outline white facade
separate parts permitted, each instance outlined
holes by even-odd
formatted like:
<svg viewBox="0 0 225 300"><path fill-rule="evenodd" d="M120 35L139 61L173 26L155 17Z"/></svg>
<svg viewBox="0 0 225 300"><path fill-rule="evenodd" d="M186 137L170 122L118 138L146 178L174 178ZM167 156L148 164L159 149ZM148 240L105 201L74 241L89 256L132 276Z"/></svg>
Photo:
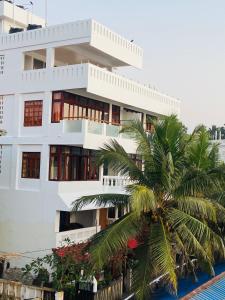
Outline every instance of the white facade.
<svg viewBox="0 0 225 300"><path fill-rule="evenodd" d="M163 94L113 72L113 68L117 68L125 66L142 67L143 53L142 49L94 20L87 20L52 26L45 28L8 34L9 27L15 25L25 28L30 17L38 24L44 25L44 21L37 17L28 15L20 8L16 7L13 21L12 12L12 4L1 0L0 5L1 32L0 39L0 128L7 130L7 135L0 138L0 250L8 252L29 252L53 248L67 237L77 242L86 239L101 229L102 211L93 207L85 207L86 213L71 214L70 221L74 224L81 224L84 228L59 231L59 219L60 211L66 212L70 210L72 201L83 195L123 191L123 186L127 184L127 179L121 178L109 172L107 176L103 177L103 170L100 170L97 180L55 180L55 175L50 175L50 145L61 145L96 150L112 138L116 138L129 153L136 153L136 145L125 135L118 133L121 127L113 122L113 107L119 107L120 122L138 118L145 123L146 114L158 117L173 114L180 115L180 102L176 99ZM90 118L88 114L85 118L65 117L65 102L63 108L63 117L57 122L52 123L53 113L53 93L59 90L64 95L76 95L82 99L96 100L104 103L108 109L106 122ZM23 169L22 162L24 153L40 153L40 171L39 178L22 178ZM38 126L27 126L25 119L25 105L26 101L42 101L42 124ZM40 256L44 252L36 252L28 255ZM51 172L56 172L54 162L53 166ZM73 113L76 108L73 103ZM96 115L100 112L95 110Z"/></svg>
<svg viewBox="0 0 225 300"><path fill-rule="evenodd" d="M220 157L225 163L225 140L220 140L219 143L220 143L219 148L220 153Z"/></svg>
<svg viewBox="0 0 225 300"><path fill-rule="evenodd" d="M219 146L219 156L220 160L225 162L225 140L223 139L220 139L216 140L212 140L212 142L218 144Z"/></svg>

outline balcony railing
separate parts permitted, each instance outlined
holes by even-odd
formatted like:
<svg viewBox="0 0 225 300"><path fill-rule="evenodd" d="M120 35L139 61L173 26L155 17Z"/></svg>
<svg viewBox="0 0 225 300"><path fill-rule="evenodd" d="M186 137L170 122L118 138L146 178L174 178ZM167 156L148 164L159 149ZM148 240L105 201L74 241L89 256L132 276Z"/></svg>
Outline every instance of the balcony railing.
<svg viewBox="0 0 225 300"><path fill-rule="evenodd" d="M68 231L60 232L56 233L56 246L58 247L63 245L66 244L66 240L69 239L71 243L72 242L77 243L86 241L90 238L95 234L101 230L101 226L93 226L95 227L90 227L72 230Z"/></svg>
<svg viewBox="0 0 225 300"><path fill-rule="evenodd" d="M114 187L123 187L133 183L133 182L129 177L115 176L103 176L102 182L103 186Z"/></svg>
<svg viewBox="0 0 225 300"><path fill-rule="evenodd" d="M180 101L174 98L150 88L147 86L126 78L118 74L109 71L89 63L85 64L81 64L37 70L23 71L22 74L22 87L28 91L30 86L32 87L32 92L40 90L46 84L50 90L67 89L86 88L87 92L98 95L102 97L121 102L126 105L130 105L134 107L138 107L141 109L148 110L162 115L179 114L180 112Z"/></svg>
<svg viewBox="0 0 225 300"><path fill-rule="evenodd" d="M130 64L136 67L142 67L143 50L134 43L114 32L105 26L95 21L96 20L84 20L73 22L50 26L44 28L26 31L10 34L0 34L0 38L1 50L5 49L23 47L43 44L48 43L62 42L66 45L76 43L78 39L82 39L87 44L104 52L109 55L114 57L126 64Z"/></svg>
<svg viewBox="0 0 225 300"><path fill-rule="evenodd" d="M130 135L126 133L119 133L122 128L122 126L105 123L98 122L86 119L82 119L70 120L65 119L62 121L63 133L87 133L92 134L99 135L112 138L116 138L120 137L121 138L130 139Z"/></svg>

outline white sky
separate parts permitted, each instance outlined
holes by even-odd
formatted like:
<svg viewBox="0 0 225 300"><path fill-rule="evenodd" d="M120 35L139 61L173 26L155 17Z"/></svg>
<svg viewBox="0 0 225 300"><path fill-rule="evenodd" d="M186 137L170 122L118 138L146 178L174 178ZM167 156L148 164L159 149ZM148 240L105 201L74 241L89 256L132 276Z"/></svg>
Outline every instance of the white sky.
<svg viewBox="0 0 225 300"><path fill-rule="evenodd" d="M209 126L213 124L221 125L225 124L225 0L219 0L102 0L48 0L48 23L53 24L88 18L94 18L126 37L132 39L144 49L144 67L142 71L132 69L123 71L133 78L157 86L160 90L178 98L182 99L182 119L191 130L198 123L203 123ZM33 0L35 13L44 16L44 0ZM27 2L22 0L15 0L18 4Z"/></svg>

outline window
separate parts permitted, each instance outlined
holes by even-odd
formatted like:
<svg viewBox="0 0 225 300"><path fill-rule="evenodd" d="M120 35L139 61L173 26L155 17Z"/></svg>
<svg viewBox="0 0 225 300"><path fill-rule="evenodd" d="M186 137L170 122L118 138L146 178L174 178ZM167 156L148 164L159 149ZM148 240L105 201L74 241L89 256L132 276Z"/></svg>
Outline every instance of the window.
<svg viewBox="0 0 225 300"><path fill-rule="evenodd" d="M39 179L40 177L40 159L41 155L40 152L23 152L22 157L22 178Z"/></svg>
<svg viewBox="0 0 225 300"><path fill-rule="evenodd" d="M66 92L53 92L52 113L52 123L56 123L63 119L72 120L83 119L87 119L92 120L98 122L104 122L109 123L109 104L104 102L91 99L81 96L74 94Z"/></svg>
<svg viewBox="0 0 225 300"><path fill-rule="evenodd" d="M41 100L36 100L32 101L25 101L24 104L24 125L25 127L34 126L42 126L42 119L43 101Z"/></svg>
<svg viewBox="0 0 225 300"><path fill-rule="evenodd" d="M120 107L115 105L112 105L112 124L116 125L120 125Z"/></svg>
<svg viewBox="0 0 225 300"><path fill-rule="evenodd" d="M154 132L154 128L153 121L157 119L157 117L153 116L147 114L146 117L146 131L151 132L151 133Z"/></svg>
<svg viewBox="0 0 225 300"><path fill-rule="evenodd" d="M82 181L93 180L99 180L99 169L96 165L95 160L96 162L96 151L92 150L84 149L79 147L69 146L50 146L50 157L49 176L49 180L64 181L79 181L84 180Z"/></svg>
<svg viewBox="0 0 225 300"><path fill-rule="evenodd" d="M33 61L33 69L41 69L46 68L46 63L45 62L34 58Z"/></svg>
<svg viewBox="0 0 225 300"><path fill-rule="evenodd" d="M116 217L116 208L114 207L109 207L108 210L108 219L115 219Z"/></svg>
<svg viewBox="0 0 225 300"><path fill-rule="evenodd" d="M129 154L130 157L135 163L140 170L142 170L142 162L143 164L142 159L141 155L135 154Z"/></svg>

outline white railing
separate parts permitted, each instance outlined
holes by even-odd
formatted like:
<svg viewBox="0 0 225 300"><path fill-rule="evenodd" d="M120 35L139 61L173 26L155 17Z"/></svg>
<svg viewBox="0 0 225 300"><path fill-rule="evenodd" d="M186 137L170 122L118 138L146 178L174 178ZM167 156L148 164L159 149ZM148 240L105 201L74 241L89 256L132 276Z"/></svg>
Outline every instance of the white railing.
<svg viewBox="0 0 225 300"><path fill-rule="evenodd" d="M121 135L120 131L122 128L122 126L113 125L105 123L102 123L95 121L85 119L73 120L69 120L65 119L61 121L62 123L63 133L83 133L84 135L89 134L101 135L101 136L113 138L123 138L130 139L130 138L129 134L123 133Z"/></svg>
<svg viewBox="0 0 225 300"><path fill-rule="evenodd" d="M55 292L53 289L49 288L32 286L25 285L20 282L12 281L10 280L0 279L0 298L3 299L15 299L19 300L26 299L37 299L41 300L48 299L53 299Z"/></svg>
<svg viewBox="0 0 225 300"><path fill-rule="evenodd" d="M42 80L43 81L47 81L45 80L52 81L57 81L63 83L63 80L67 81L70 80L77 80L87 75L87 64L78 64L74 65L64 66L59 67L55 67L47 69L29 70L23 71L22 74L22 81L25 82L33 82Z"/></svg>
<svg viewBox="0 0 225 300"><path fill-rule="evenodd" d="M64 240L69 239L71 243L72 242L77 243L86 241L94 235L101 230L101 226L93 226L95 227L90 227L78 229L67 231L56 233L56 246L58 247L64 244L66 244L66 241Z"/></svg>
<svg viewBox="0 0 225 300"><path fill-rule="evenodd" d="M126 77L114 73L89 63L85 64L80 64L37 70L22 71L22 86L29 87L31 83L33 88L39 83L49 85L52 90L56 89L75 88L86 88L88 92L96 94L103 97L119 101L122 101L130 105L137 106L137 105L141 108L165 115L168 115L173 113L179 115L180 111L180 102L179 100L152 89L147 86L126 78Z"/></svg>
<svg viewBox="0 0 225 300"><path fill-rule="evenodd" d="M104 83L104 90L111 90L121 95L120 98L130 98L135 96L136 102L138 98L140 106L142 100L147 100L146 105L146 109L148 109L147 105L148 105L150 100L152 104L152 110L160 104L160 106L165 107L169 114L174 113L179 115L180 111L180 100L174 98L155 90L151 88L146 85L140 83L129 79L121 75L111 72L99 67L89 63L89 78L92 79L97 80L102 89Z"/></svg>
<svg viewBox="0 0 225 300"><path fill-rule="evenodd" d="M129 177L115 176L103 176L102 182L103 186L117 187L126 186L133 183L133 182Z"/></svg>
<svg viewBox="0 0 225 300"><path fill-rule="evenodd" d="M164 115L169 115L173 113L179 115L180 113L180 101L172 97L163 94L137 82L130 80L120 75L108 71L92 64L86 63L88 64L81 64L37 70L22 71L22 82L21 86L25 89L29 89L29 87L40 89L43 85L47 85L51 90L64 89L86 88L88 92L110 99L116 100L128 105L131 105L155 112Z"/></svg>
<svg viewBox="0 0 225 300"><path fill-rule="evenodd" d="M31 45L47 43L58 41L62 41L71 39L75 39L85 37L91 37L91 20L82 20L84 21L79 21L62 24L51 26L44 28L33 30L26 31L12 34L4 34L0 35L0 49L14 48L19 47L23 47Z"/></svg>
<svg viewBox="0 0 225 300"><path fill-rule="evenodd" d="M115 45L113 46L118 48L134 55L142 59L143 55L143 51L142 48L131 42L127 39L116 33L105 26L101 24L94 20L88 19L90 20L84 20L73 22L55 25L47 27L34 30L25 31L12 34L0 34L0 48L5 49L9 48L23 47L31 45L54 42L59 41L63 41L80 38L88 38L93 42L95 37L98 36L105 40L105 45L111 42Z"/></svg>
<svg viewBox="0 0 225 300"><path fill-rule="evenodd" d="M143 56L143 49L135 44L131 42L125 38L111 30L110 29L94 20L92 20L92 24L93 34L96 35L100 35L106 39L107 39L115 44L115 45L127 50L142 58Z"/></svg>

